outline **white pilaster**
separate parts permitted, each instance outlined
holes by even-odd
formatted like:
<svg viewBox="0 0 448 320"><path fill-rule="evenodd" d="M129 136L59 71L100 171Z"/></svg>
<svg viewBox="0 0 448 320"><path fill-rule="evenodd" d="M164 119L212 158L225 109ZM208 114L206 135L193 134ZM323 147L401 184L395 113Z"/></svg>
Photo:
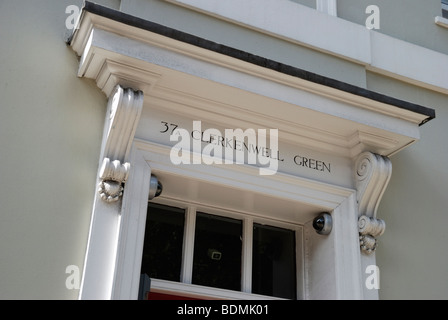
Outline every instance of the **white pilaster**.
<svg viewBox="0 0 448 320"><path fill-rule="evenodd" d="M110 299L112 295L120 230L122 211L122 197L124 185L132 168L129 158L130 151L143 104L143 92L135 91L116 86L109 99L103 135L103 139L100 158L100 165L97 180L99 187L94 203L80 293L79 299Z"/></svg>

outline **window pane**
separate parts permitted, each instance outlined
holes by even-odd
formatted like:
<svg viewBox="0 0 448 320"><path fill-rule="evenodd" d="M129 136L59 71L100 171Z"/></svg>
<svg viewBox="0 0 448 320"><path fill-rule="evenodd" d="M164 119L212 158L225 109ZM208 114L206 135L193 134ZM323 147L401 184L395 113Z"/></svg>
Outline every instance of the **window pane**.
<svg viewBox="0 0 448 320"><path fill-rule="evenodd" d="M180 281L180 277L182 260L182 253L185 213L186 212L182 209L150 203L148 206L148 213L145 234L141 273L146 273L152 278L176 281Z"/></svg>
<svg viewBox="0 0 448 320"><path fill-rule="evenodd" d="M252 285L252 292L254 293L290 299L296 299L296 266L295 243L295 231L257 224L254 224L253 241L253 262Z"/></svg>
<svg viewBox="0 0 448 320"><path fill-rule="evenodd" d="M197 213L195 237L194 258L192 284L241 291L241 265L242 243L242 221L228 218L220 217L202 213Z"/></svg>

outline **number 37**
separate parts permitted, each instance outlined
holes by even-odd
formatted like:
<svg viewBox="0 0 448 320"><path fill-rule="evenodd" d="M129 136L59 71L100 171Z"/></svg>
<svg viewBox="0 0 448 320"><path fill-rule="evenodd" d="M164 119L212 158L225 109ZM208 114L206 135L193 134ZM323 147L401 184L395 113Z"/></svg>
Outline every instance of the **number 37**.
<svg viewBox="0 0 448 320"><path fill-rule="evenodd" d="M171 134L170 132L171 136L178 126L179 125L174 124L169 124L168 122L162 121L161 122L163 126L163 130L160 131L160 133L165 133L169 131L171 127Z"/></svg>

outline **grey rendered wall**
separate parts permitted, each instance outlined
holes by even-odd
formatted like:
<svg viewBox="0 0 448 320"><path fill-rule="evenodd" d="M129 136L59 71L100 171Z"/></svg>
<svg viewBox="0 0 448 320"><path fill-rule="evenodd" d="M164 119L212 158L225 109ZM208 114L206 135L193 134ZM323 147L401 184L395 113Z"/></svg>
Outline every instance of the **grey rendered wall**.
<svg viewBox="0 0 448 320"><path fill-rule="evenodd" d="M376 75L372 74L368 77L369 88L385 93L393 93L397 96L432 107L436 110L436 118L421 128L421 140L391 158L393 165L392 178L378 210L378 216L386 221L386 232L379 239L379 246L377 252L377 263L380 269L380 299L448 299L448 279L446 275L448 256L444 253L448 238L446 230L448 223L447 199L448 181L448 132L448 96L436 92L415 87Z"/></svg>
<svg viewBox="0 0 448 320"><path fill-rule="evenodd" d="M442 16L441 4L441 0L355 0L337 0L338 17L363 25L369 15L365 13L366 9L369 5L377 5L380 11L380 32L402 40L428 48L437 51L448 54L448 30L435 24L435 16Z"/></svg>
<svg viewBox="0 0 448 320"><path fill-rule="evenodd" d="M386 232L379 240L379 247L377 251L377 262L381 272L380 283L380 299L448 299L448 279L445 275L448 263L448 256L443 254L448 238L445 230L448 223L447 200L448 176L448 167L444 164L448 163L448 95L368 72L367 77L367 85L369 89L434 108L436 112L436 119L421 127L421 140L391 158L393 165L392 178L379 208L379 217L386 220ZM381 20L379 32L437 51L448 54L448 30L434 24L434 17L441 14L441 0L418 1L398 0L392 2L385 0L364 1L338 0L338 16L363 25L366 15L359 14L367 5L376 4L380 8ZM448 66L439 66L448 70Z"/></svg>
<svg viewBox="0 0 448 320"><path fill-rule="evenodd" d="M316 0L292 0L290 1L295 2L309 7L312 8L316 9Z"/></svg>
<svg viewBox="0 0 448 320"><path fill-rule="evenodd" d="M362 87L366 86L366 74L362 66L301 46L246 28L172 4L163 0L121 0L121 11L139 17L219 43L286 64Z"/></svg>
<svg viewBox="0 0 448 320"><path fill-rule="evenodd" d="M66 274L66 267L70 265L78 266L82 270L91 214L106 103L106 98L93 84L76 76L78 64L77 57L65 43L66 30L65 21L68 16L65 12L67 5L81 6L81 0L17 0L13 1L0 1L0 95L1 99L0 112L0 218L0 299L78 299L78 290L68 290L65 283L70 274ZM113 6L116 1L108 2Z"/></svg>

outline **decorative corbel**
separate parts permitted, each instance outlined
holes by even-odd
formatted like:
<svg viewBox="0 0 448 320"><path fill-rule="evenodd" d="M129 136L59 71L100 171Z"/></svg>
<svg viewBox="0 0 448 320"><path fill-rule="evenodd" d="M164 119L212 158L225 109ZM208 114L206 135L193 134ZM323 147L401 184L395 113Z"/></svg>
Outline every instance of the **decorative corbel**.
<svg viewBox="0 0 448 320"><path fill-rule="evenodd" d="M108 102L107 113L103 142L103 159L99 174L100 181L98 191L102 200L109 202L114 202L119 200L123 193L123 186L127 179L130 168L130 164L128 158L130 150L140 116L143 105L143 93L140 91L134 91L131 89L124 89L118 85L112 92Z"/></svg>
<svg viewBox="0 0 448 320"><path fill-rule="evenodd" d="M117 201L122 195L124 190L123 185L126 181L129 173L130 165L129 163L122 164L117 160L111 162L109 158L104 158L102 166L100 170L100 182L98 191L100 195L101 199L107 202L113 202Z"/></svg>
<svg viewBox="0 0 448 320"><path fill-rule="evenodd" d="M358 220L358 227L361 251L366 254L370 254L375 251L377 244L377 238L385 232L385 221L375 218L380 201L389 182L392 172L392 167L390 159L386 157L369 152L364 152L357 159L355 165L355 180L357 192L357 199L359 212L360 216Z"/></svg>

